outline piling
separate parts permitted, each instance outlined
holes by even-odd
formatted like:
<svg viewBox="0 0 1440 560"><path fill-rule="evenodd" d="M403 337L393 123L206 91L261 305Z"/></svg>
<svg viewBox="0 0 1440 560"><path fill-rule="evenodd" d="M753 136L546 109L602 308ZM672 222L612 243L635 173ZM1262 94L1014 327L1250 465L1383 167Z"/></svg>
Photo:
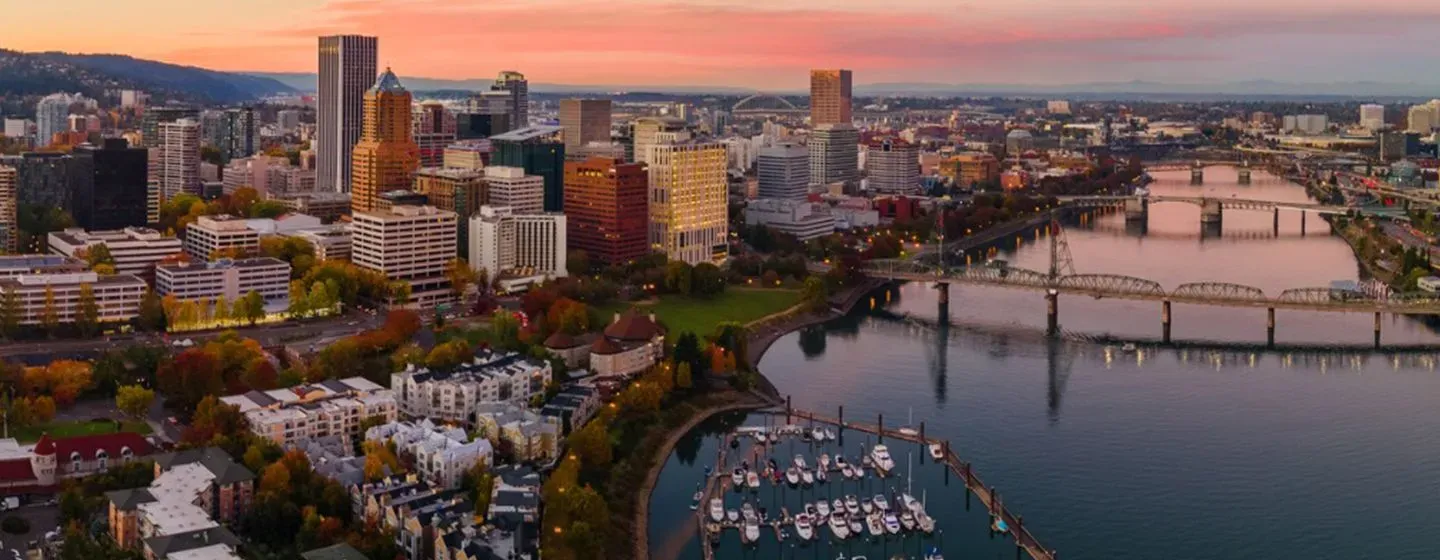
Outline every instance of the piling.
<svg viewBox="0 0 1440 560"><path fill-rule="evenodd" d="M1165 299L1162 303L1162 342L1165 344L1171 344L1171 339L1172 311L1171 301Z"/></svg>
<svg viewBox="0 0 1440 560"><path fill-rule="evenodd" d="M1271 307L1267 309L1267 348L1273 349L1275 345L1276 319L1275 308Z"/></svg>

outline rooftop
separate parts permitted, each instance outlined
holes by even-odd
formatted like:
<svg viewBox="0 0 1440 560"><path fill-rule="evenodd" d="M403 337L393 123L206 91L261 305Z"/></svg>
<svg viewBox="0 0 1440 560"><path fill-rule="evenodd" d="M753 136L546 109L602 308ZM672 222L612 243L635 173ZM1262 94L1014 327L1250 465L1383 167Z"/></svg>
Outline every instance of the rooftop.
<svg viewBox="0 0 1440 560"><path fill-rule="evenodd" d="M513 130L502 134L496 135L490 137L490 141L515 142L521 142L532 141L554 135L562 131L564 127L549 125L536 125Z"/></svg>
<svg viewBox="0 0 1440 560"><path fill-rule="evenodd" d="M369 91L375 92L392 93L408 93L408 92L388 66L381 75L377 79L375 84Z"/></svg>

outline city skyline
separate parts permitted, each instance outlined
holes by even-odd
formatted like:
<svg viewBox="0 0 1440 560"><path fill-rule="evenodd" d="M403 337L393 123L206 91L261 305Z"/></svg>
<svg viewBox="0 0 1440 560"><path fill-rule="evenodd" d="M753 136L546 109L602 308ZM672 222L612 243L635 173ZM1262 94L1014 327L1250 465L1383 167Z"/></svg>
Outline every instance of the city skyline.
<svg viewBox="0 0 1440 560"><path fill-rule="evenodd" d="M1412 82L1428 80L1438 55L1408 46L1440 31L1440 7L1416 1L1375 4L1341 0L1322 7L1296 0L1275 0L1262 6L1228 0L1198 6L1138 0L1031 1L1022 4L972 3L961 10L942 0L902 0L880 7L856 1L798 0L778 9L756 0L671 2L642 0L602 3L585 0L430 1L426 0L256 0L243 6L186 4L182 10L177 0L136 0L132 9L116 10L100 0L79 0L66 6L25 3L10 8L12 25L5 29L6 47L28 51L110 52L229 71L315 72L314 42L317 35L370 34L381 38L380 62L408 75L445 79L485 78L512 67L543 83L739 86L761 89L802 89L809 68L841 67L855 70L858 84L908 82L1049 84L1098 81L1222 82L1251 80ZM116 23L80 37L59 32L63 12L102 10ZM152 33L157 28L183 30L167 34ZM211 26L196 30L197 20Z"/></svg>

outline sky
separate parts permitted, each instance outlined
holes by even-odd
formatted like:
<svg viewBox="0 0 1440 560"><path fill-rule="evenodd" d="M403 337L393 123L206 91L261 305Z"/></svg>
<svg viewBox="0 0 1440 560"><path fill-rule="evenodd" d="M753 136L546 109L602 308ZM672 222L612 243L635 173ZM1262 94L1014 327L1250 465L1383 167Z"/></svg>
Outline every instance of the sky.
<svg viewBox="0 0 1440 560"><path fill-rule="evenodd" d="M1440 84L1440 2L1427 0L393 0L0 0L0 49L120 54L229 71L315 72L317 36L331 34L378 35L380 63L405 76L454 79L491 78L501 69L519 69L533 82L557 84L730 86L779 91L806 88L809 68L851 68L857 83L1031 84L1047 85L1140 80L1173 83L1217 83L1265 79L1290 82L1368 82Z"/></svg>

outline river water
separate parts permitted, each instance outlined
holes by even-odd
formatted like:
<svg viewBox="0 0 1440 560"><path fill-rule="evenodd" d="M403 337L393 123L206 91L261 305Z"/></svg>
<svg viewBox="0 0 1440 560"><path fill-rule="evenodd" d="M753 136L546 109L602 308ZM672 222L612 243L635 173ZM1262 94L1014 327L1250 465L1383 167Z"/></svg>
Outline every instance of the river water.
<svg viewBox="0 0 1440 560"><path fill-rule="evenodd" d="M884 413L887 425L925 421L929 433L947 438L1047 546L1072 559L1433 558L1440 556L1440 534L1429 527L1440 514L1440 375L1435 374L1436 353L1371 351L1372 315L1279 311L1276 337L1283 350L1264 351L1266 311L1175 305L1172 347L1160 346L1160 303L1060 297L1061 339L1045 338L1045 299L1037 292L952 286L948 326L936 327L939 309L935 290L920 283L879 291L849 317L780 338L763 357L759 368L797 407L870 420ZM1301 236L1299 214L1282 213L1278 236L1269 212L1226 212L1220 232L1202 232L1196 205L1154 204L1143 232L1116 214L1077 217L1064 227L1076 272L1122 274L1155 280L1169 289L1186 282L1219 281L1255 286L1268 293L1359 278L1359 268L1347 245L1313 215ZM905 541L848 553L874 558L918 557L922 547L940 545L949 558L1013 558L1013 546L988 536L987 517L956 486L945 487L941 468L917 464L914 484L929 494L929 512L941 522L942 534L924 543ZM656 558L699 558L699 541L686 535L690 494L713 458L719 421L689 437L667 464L651 503L650 542ZM1252 185L1240 186L1229 168L1209 168L1204 186L1189 186L1188 172L1158 174L1152 192L1305 202L1302 188L1258 172ZM997 256L1019 267L1046 271L1051 256L1048 240L1033 231L1008 242ZM719 558L835 558L828 546L746 548L730 537L717 548ZM1440 344L1432 329L1413 318L1383 317L1386 344ZM1141 348L1132 354L1098 339L1137 340ZM898 446L897 461L913 450Z"/></svg>

